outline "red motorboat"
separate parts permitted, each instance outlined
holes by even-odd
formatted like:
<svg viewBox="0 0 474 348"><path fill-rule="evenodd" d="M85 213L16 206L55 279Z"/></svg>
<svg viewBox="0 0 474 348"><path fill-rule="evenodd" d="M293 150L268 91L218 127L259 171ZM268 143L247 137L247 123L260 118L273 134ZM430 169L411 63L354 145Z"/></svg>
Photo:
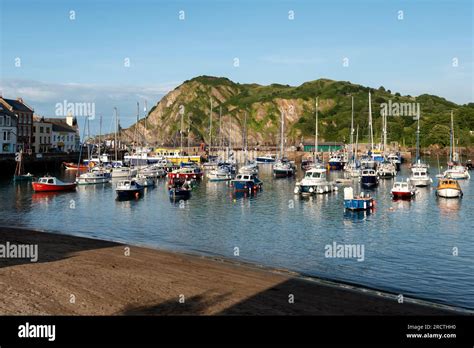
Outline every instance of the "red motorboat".
<svg viewBox="0 0 474 348"><path fill-rule="evenodd" d="M63 162L63 166L64 165L66 169L71 170L88 170L89 168L89 166L84 164L79 164L71 162Z"/></svg>
<svg viewBox="0 0 474 348"><path fill-rule="evenodd" d="M36 192L43 192L64 191L72 191L76 189L76 183L66 183L61 181L55 177L46 176L48 177L42 177L36 182L32 183L33 190Z"/></svg>
<svg viewBox="0 0 474 348"><path fill-rule="evenodd" d="M184 168L180 168L169 173L167 175L169 179L179 178L182 179L202 179L203 174L198 167L185 167Z"/></svg>
<svg viewBox="0 0 474 348"><path fill-rule="evenodd" d="M408 183L410 182L395 182L393 187L391 191L392 197L395 199L410 199L415 196L416 192L416 191L415 187L410 184Z"/></svg>

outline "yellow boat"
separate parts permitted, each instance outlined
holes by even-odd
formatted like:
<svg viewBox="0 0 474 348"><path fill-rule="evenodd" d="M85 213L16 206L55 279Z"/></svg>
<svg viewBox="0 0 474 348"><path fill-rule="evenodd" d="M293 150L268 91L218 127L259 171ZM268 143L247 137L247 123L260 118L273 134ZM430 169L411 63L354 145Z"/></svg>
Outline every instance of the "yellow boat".
<svg viewBox="0 0 474 348"><path fill-rule="evenodd" d="M166 148L156 148L154 151L156 156L161 156L165 158L171 162L176 165L179 165L184 162L184 163L189 162L201 163L201 157L198 155L182 155L180 149Z"/></svg>
<svg viewBox="0 0 474 348"><path fill-rule="evenodd" d="M440 179L437 186L436 190L436 194L438 197L449 198L457 198L462 197L463 193L461 188L457 180L446 178L444 179Z"/></svg>

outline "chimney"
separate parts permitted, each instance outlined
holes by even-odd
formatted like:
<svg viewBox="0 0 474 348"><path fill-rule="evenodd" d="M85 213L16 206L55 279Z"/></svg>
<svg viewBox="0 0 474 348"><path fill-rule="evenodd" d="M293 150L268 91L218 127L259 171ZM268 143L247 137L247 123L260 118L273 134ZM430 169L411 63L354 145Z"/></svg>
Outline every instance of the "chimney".
<svg viewBox="0 0 474 348"><path fill-rule="evenodd" d="M20 97L18 97L17 100L18 101L23 104L24 103L22 98Z"/></svg>

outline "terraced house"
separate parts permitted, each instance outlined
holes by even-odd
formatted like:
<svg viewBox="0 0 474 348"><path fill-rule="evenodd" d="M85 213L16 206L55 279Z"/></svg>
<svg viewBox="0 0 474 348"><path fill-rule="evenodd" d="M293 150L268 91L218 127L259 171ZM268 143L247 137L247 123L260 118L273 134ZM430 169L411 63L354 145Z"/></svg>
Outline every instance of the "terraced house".
<svg viewBox="0 0 474 348"><path fill-rule="evenodd" d="M33 122L34 109L27 105L22 98L13 99L9 99L0 97L0 102L4 107L17 116L17 132L16 151L22 150L24 151L28 151L32 150Z"/></svg>
<svg viewBox="0 0 474 348"><path fill-rule="evenodd" d="M11 112L2 104L0 104L0 153L4 154L9 153L13 153L16 151L17 131L17 119L16 115Z"/></svg>

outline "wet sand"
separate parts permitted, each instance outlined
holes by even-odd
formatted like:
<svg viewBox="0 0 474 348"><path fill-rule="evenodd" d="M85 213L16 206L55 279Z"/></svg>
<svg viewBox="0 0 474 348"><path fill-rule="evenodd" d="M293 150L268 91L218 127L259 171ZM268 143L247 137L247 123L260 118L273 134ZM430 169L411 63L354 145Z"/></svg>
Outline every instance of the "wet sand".
<svg viewBox="0 0 474 348"><path fill-rule="evenodd" d="M38 244L38 260L35 264L26 259L0 258L0 315L439 315L460 313L443 306L405 302L400 305L395 296L356 288L345 288L339 284L317 280L308 280L291 273L228 260L152 249L92 239L12 228L0 227L0 244Z"/></svg>

